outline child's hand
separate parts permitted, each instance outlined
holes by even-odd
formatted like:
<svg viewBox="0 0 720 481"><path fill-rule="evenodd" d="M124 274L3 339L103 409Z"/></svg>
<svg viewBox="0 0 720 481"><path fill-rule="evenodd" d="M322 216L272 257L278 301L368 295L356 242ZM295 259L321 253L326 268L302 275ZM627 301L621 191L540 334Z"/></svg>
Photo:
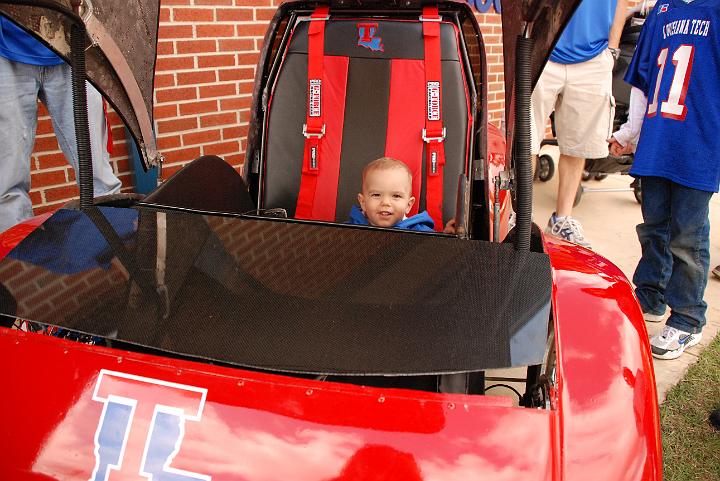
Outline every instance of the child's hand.
<svg viewBox="0 0 720 481"><path fill-rule="evenodd" d="M610 153L614 156L618 157L629 154L633 152L633 146L629 143L623 147L613 136L608 139Z"/></svg>
<svg viewBox="0 0 720 481"><path fill-rule="evenodd" d="M443 231L444 233L449 234L455 234L456 232L456 220L452 218L446 225Z"/></svg>

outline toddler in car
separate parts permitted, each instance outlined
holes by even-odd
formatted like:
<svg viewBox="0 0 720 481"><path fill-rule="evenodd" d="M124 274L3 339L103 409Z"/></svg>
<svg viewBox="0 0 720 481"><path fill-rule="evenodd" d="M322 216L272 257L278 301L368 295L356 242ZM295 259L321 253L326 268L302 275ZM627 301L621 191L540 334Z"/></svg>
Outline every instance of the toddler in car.
<svg viewBox="0 0 720 481"><path fill-rule="evenodd" d="M359 225L368 225L380 227L392 227L411 230L433 232L435 223L426 210L411 217L407 217L416 199L412 195L412 174L409 168L401 161L387 157L380 157L366 165L362 173L362 190L358 195L358 205L353 205L348 223ZM443 232L455 234L455 220L450 220Z"/></svg>

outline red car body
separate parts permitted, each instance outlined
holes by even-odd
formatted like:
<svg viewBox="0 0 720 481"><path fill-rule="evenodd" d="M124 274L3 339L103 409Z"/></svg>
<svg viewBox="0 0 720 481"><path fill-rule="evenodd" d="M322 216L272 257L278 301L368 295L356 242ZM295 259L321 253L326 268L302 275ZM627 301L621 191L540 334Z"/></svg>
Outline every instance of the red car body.
<svg viewBox="0 0 720 481"><path fill-rule="evenodd" d="M662 467L658 407L651 358L643 318L629 282L615 265L591 251L549 237L541 240L550 260L552 280L552 319L555 360L545 409L514 406L511 397L438 393L321 381L95 345L14 329L0 328L0 447L0 480L136 480L149 479L346 481L365 480L519 480L646 481L662 479ZM501 132L489 125L487 134L488 171L494 177L507 168L505 143ZM48 218L42 215L0 234L0 260ZM493 223L493 211L489 209L490 226L500 227L500 239L507 233L508 191L500 191L500 223ZM505 2L504 15L518 14L518 3ZM103 437L121 440L110 453ZM156 461L157 478L143 470ZM490 205L495 204L495 193L489 190ZM152 452L164 454L153 461Z"/></svg>

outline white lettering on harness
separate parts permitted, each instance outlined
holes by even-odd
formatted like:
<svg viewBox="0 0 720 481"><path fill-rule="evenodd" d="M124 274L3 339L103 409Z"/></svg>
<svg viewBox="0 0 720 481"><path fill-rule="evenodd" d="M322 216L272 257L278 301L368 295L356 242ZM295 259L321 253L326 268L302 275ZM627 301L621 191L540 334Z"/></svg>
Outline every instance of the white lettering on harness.
<svg viewBox="0 0 720 481"><path fill-rule="evenodd" d="M321 117L321 85L322 81L318 79L311 79L309 82L309 117Z"/></svg>
<svg viewBox="0 0 720 481"><path fill-rule="evenodd" d="M427 84L427 113L429 121L436 121L440 120L440 82L434 81L428 81Z"/></svg>

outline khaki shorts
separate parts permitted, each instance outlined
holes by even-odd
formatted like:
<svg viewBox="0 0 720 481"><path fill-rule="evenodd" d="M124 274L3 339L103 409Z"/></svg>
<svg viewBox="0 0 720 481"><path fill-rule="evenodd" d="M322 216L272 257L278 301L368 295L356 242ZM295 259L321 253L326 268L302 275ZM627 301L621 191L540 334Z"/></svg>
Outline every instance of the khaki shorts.
<svg viewBox="0 0 720 481"><path fill-rule="evenodd" d="M564 65L549 60L532 94L532 153L536 155L540 148L540 141L544 138L548 117L555 110L555 125L558 143L561 154L583 158L600 158L608 156L608 147L607 140L612 133L615 100L612 96L612 70L614 63L611 53L607 49L594 58L582 63Z"/></svg>

